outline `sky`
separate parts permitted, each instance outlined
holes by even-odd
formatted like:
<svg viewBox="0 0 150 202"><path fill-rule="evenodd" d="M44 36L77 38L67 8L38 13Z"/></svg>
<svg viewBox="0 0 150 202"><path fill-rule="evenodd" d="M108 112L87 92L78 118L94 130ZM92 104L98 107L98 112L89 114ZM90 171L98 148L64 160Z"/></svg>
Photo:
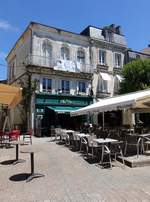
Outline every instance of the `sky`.
<svg viewBox="0 0 150 202"><path fill-rule="evenodd" d="M30 22L32 21L37 22L58 28L61 28L73 32L80 33L83 29L89 25L91 25L102 28L104 26L112 24L121 25L124 34L129 48L131 48L134 50L139 51L146 47L150 42L150 14L149 10L150 6L150 0L53 0L1 0L0 3L0 80L7 78L6 72L7 66L5 58L14 44Z"/></svg>

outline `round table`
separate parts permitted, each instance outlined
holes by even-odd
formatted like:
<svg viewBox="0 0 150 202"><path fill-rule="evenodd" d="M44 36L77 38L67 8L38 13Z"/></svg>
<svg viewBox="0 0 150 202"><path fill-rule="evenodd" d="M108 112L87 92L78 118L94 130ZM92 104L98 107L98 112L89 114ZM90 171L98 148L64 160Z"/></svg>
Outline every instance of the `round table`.
<svg viewBox="0 0 150 202"><path fill-rule="evenodd" d="M25 160L21 159L19 159L19 145L22 145L26 142L22 141L18 140L18 142L16 139L15 141L11 141L10 144L15 145L16 145L16 159L13 163L13 165L17 165L15 164L25 162Z"/></svg>
<svg viewBox="0 0 150 202"><path fill-rule="evenodd" d="M27 146L24 148L19 152L24 153L30 154L31 164L31 172L29 176L26 181L27 182L31 181L33 178L43 177L44 175L39 173L35 173L34 170L34 153L38 151L34 148L32 147L34 146Z"/></svg>

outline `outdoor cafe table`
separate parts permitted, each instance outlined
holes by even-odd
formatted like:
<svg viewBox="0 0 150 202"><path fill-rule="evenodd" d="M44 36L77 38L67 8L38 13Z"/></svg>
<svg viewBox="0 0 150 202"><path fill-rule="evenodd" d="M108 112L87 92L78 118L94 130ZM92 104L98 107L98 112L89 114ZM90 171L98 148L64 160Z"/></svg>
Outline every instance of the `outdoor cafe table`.
<svg viewBox="0 0 150 202"><path fill-rule="evenodd" d="M93 139L93 142L95 142L101 145L102 147L101 161L103 163L104 149L105 145L107 145L109 143L115 143L116 142L117 144L118 140L109 138L104 138L106 139L102 138L97 138L99 139Z"/></svg>
<svg viewBox="0 0 150 202"><path fill-rule="evenodd" d="M19 158L19 145L22 145L26 143L23 141L18 140L20 141L15 140L17 141L11 141L10 144L15 145L16 145L16 158L14 162L13 163L14 166L15 164L24 162L26 160L20 159Z"/></svg>
<svg viewBox="0 0 150 202"><path fill-rule="evenodd" d="M63 130L67 133L73 133L75 131L73 130Z"/></svg>
<svg viewBox="0 0 150 202"><path fill-rule="evenodd" d="M33 178L44 177L44 174L36 173L34 171L34 153L38 151L32 146L25 146L21 151L21 153L26 153L30 154L31 166L31 172L29 176L26 181L27 182L31 181Z"/></svg>
<svg viewBox="0 0 150 202"><path fill-rule="evenodd" d="M74 135L80 138L89 137L91 135L83 133L82 133L78 133Z"/></svg>

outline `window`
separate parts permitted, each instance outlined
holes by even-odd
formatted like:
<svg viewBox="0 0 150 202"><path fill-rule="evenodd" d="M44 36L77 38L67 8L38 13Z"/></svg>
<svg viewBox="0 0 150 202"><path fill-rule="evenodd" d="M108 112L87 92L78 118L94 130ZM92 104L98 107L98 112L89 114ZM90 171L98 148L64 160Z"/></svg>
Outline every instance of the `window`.
<svg viewBox="0 0 150 202"><path fill-rule="evenodd" d="M115 67L121 67L121 54L115 53Z"/></svg>
<svg viewBox="0 0 150 202"><path fill-rule="evenodd" d="M61 58L65 60L69 60L70 59L69 50L67 47L62 47L61 50Z"/></svg>
<svg viewBox="0 0 150 202"><path fill-rule="evenodd" d="M52 88L52 80L47 78L43 78L43 81L42 86L43 92L51 92Z"/></svg>
<svg viewBox="0 0 150 202"><path fill-rule="evenodd" d="M48 41L47 43L45 42L44 42L43 47L43 65L49 66L51 64L52 56L52 47L49 43L48 45Z"/></svg>
<svg viewBox="0 0 150 202"><path fill-rule="evenodd" d="M11 69L11 78L14 78L15 74L15 60L12 64Z"/></svg>
<svg viewBox="0 0 150 202"><path fill-rule="evenodd" d="M52 46L49 44L45 42L43 45L43 51L44 57L48 58L52 58Z"/></svg>
<svg viewBox="0 0 150 202"><path fill-rule="evenodd" d="M78 50L77 53L77 61L81 63L81 64L85 64L85 55L84 51L80 50Z"/></svg>
<svg viewBox="0 0 150 202"><path fill-rule="evenodd" d="M103 80L103 78L100 82L99 86L100 92L107 93L108 93L108 81L107 80Z"/></svg>
<svg viewBox="0 0 150 202"><path fill-rule="evenodd" d="M86 86L85 82L80 81L78 84L79 92L86 93Z"/></svg>
<svg viewBox="0 0 150 202"><path fill-rule="evenodd" d="M106 51L102 50L99 50L99 63L102 65L106 65Z"/></svg>
<svg viewBox="0 0 150 202"><path fill-rule="evenodd" d="M118 93L120 89L120 83L122 82L123 78L119 75L117 74L114 79L114 93L117 94L118 94Z"/></svg>
<svg viewBox="0 0 150 202"><path fill-rule="evenodd" d="M69 93L70 91L70 82L67 80L62 80L61 83L62 92L65 93Z"/></svg>
<svg viewBox="0 0 150 202"><path fill-rule="evenodd" d="M13 80L16 74L16 59L14 59L10 62L9 67L9 77L10 81L12 78Z"/></svg>
<svg viewBox="0 0 150 202"><path fill-rule="evenodd" d="M114 94L118 94L119 92L120 87L120 83L117 78L116 80L115 78L114 85Z"/></svg>
<svg viewBox="0 0 150 202"><path fill-rule="evenodd" d="M140 55L138 54L136 54L136 59L140 59Z"/></svg>
<svg viewBox="0 0 150 202"><path fill-rule="evenodd" d="M113 33L109 31L107 31L106 36L106 40L110 42L113 42Z"/></svg>

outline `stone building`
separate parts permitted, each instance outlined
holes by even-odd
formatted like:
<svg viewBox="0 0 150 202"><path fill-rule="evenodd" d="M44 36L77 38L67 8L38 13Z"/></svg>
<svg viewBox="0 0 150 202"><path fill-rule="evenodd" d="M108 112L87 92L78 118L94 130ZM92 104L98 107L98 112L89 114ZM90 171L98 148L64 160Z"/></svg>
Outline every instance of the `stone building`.
<svg viewBox="0 0 150 202"><path fill-rule="evenodd" d="M135 51L131 49L129 49L126 51L125 58L124 62L125 64L133 60L141 59L145 59L150 58L150 47L148 47L140 51Z"/></svg>
<svg viewBox="0 0 150 202"><path fill-rule="evenodd" d="M93 102L93 99L102 98L116 94L118 89L121 78L119 74L124 63L124 56L127 48L125 38L121 31L120 26L111 25L103 28L102 29L91 26L89 26L79 34L52 27L47 26L39 23L31 22L10 51L7 57L8 69L8 83L17 83L31 90L34 83L36 86L35 91L31 93L31 100L27 103L29 111L26 111L28 118L28 126L37 129L60 125L63 127L72 127L76 125L80 125L83 121L80 117L75 119L70 117L69 112L72 110L78 109L87 105ZM23 107L19 106L18 108L11 112L12 127L15 124L22 124L22 112Z"/></svg>

